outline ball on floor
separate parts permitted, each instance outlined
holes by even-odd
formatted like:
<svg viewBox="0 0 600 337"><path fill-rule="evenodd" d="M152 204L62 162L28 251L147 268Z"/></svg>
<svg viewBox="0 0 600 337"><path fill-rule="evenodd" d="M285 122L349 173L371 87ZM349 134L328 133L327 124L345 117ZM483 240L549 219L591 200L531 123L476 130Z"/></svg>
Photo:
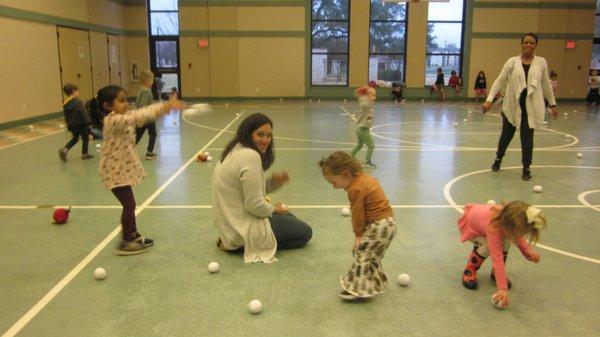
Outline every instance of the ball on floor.
<svg viewBox="0 0 600 337"><path fill-rule="evenodd" d="M210 155L206 157L206 161L209 162L211 162L213 160L212 155L211 157Z"/></svg>
<svg viewBox="0 0 600 337"><path fill-rule="evenodd" d="M577 155L576 155L578 159L579 159L583 158L583 154L581 153L577 153Z"/></svg>
<svg viewBox="0 0 600 337"><path fill-rule="evenodd" d="M407 274L403 273L398 275L397 281L400 286L408 286L410 282L410 276Z"/></svg>
<svg viewBox="0 0 600 337"><path fill-rule="evenodd" d="M459 124L456 122L454 123L454 127L458 127Z"/></svg>
<svg viewBox="0 0 600 337"><path fill-rule="evenodd" d="M94 275L97 280L101 280L105 279L106 275L106 272L104 268L98 267L100 268L96 268L94 272Z"/></svg>
<svg viewBox="0 0 600 337"><path fill-rule="evenodd" d="M342 217L343 216L348 216L352 213L351 212L349 207L343 207L341 210Z"/></svg>
<svg viewBox="0 0 600 337"><path fill-rule="evenodd" d="M538 185L535 185L533 188L533 192L540 193L541 193L543 189L542 186Z"/></svg>
<svg viewBox="0 0 600 337"><path fill-rule="evenodd" d="M210 262L208 266L208 271L211 273L215 273L219 271L220 267L219 263L215 262Z"/></svg>
<svg viewBox="0 0 600 337"><path fill-rule="evenodd" d="M486 203L489 205L496 205L496 202L493 200L488 200Z"/></svg>
<svg viewBox="0 0 600 337"><path fill-rule="evenodd" d="M249 311L254 314L257 314L261 312L262 310L262 304L259 300L255 299L254 299L250 301L248 305Z"/></svg>
<svg viewBox="0 0 600 337"><path fill-rule="evenodd" d="M506 307L506 305L501 301L500 300L496 301L494 295L492 295L492 302L497 309L505 309Z"/></svg>

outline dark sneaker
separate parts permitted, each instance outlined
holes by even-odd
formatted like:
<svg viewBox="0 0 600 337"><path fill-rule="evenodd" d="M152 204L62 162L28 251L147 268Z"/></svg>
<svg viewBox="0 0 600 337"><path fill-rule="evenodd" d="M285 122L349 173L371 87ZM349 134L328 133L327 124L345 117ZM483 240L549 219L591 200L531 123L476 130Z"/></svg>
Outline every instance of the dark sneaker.
<svg viewBox="0 0 600 337"><path fill-rule="evenodd" d="M493 172L498 172L500 170L501 160L496 158L491 168Z"/></svg>
<svg viewBox="0 0 600 337"><path fill-rule="evenodd" d="M67 158L68 149L63 147L64 148L59 149L59 155L60 159L64 162L66 162Z"/></svg>
<svg viewBox="0 0 600 337"><path fill-rule="evenodd" d="M508 277L506 278L507 284L508 289L511 289L512 288L512 284L509 278ZM492 271L490 275L492 280L495 282L496 281L494 272Z"/></svg>
<svg viewBox="0 0 600 337"><path fill-rule="evenodd" d="M136 239L132 240L122 240L117 249L117 254L122 256L139 254L143 253L149 249L153 244L153 239L146 238L140 235Z"/></svg>
<svg viewBox="0 0 600 337"><path fill-rule="evenodd" d="M147 152L145 156L145 159L148 160L152 160L157 158L157 154L153 152Z"/></svg>
<svg viewBox="0 0 600 337"><path fill-rule="evenodd" d="M345 300L352 301L357 299L360 297L351 294L348 292L344 290L342 290L339 292L339 296L343 299Z"/></svg>
<svg viewBox="0 0 600 337"><path fill-rule="evenodd" d="M93 155L89 154L82 154L82 155L81 159L84 160L90 159L94 157Z"/></svg>
<svg viewBox="0 0 600 337"><path fill-rule="evenodd" d="M522 177L522 178L524 181L528 181L532 180L531 172L530 169L527 169L523 168Z"/></svg>

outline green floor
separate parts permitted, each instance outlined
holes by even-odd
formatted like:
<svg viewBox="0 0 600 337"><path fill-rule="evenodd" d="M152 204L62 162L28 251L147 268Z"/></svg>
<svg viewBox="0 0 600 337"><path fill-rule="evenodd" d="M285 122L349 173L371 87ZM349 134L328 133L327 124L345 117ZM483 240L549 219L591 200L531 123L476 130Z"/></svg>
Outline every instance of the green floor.
<svg viewBox="0 0 600 337"><path fill-rule="evenodd" d="M600 116L582 105L562 106L559 119L536 131L532 182L520 180L520 144L516 135L499 173L489 172L500 130L499 115L482 115L474 104L463 103L379 103L376 107L376 149L373 160L379 167L370 172L379 179L395 209L399 231L383 262L390 281L387 293L363 303L345 303L337 297L339 275L350 265L353 236L349 218L340 216L340 208L348 202L344 191L335 190L322 178L315 162L335 150L349 151L354 145L353 103L325 102L273 102L214 105L215 113L204 118L185 120L176 114L161 119L156 161L143 161L148 177L134 190L140 211L138 222L141 232L157 241L149 253L131 257L116 257L113 251L117 238L104 245L103 240L117 227L120 211L112 194L104 189L98 174L98 143L91 142L92 160L81 162L78 143L64 165L56 154L68 136L49 127L49 135L0 149L3 159L0 163L0 334L26 336L462 336L597 336L600 329L598 316L600 291L600 173ZM314 227L313 240L303 249L278 253L279 261L273 264L244 264L241 256L222 253L215 247L216 233L210 217L212 163L186 162L205 146L216 159L241 120L251 112L264 112L274 120L276 160L273 170L289 170L292 183L273 195L274 201L285 201L296 215ZM541 206L550 222L542 236L541 263L535 266L513 250L506 268L514 286L510 293L512 304L506 311L495 310L490 299L496 285L489 279L490 261L481 269L480 289L472 292L461 287L460 274L470 247L459 242L456 224L459 213L454 204L519 199ZM74 205L69 223L61 226L51 225L52 205ZM250 315L246 304L255 297L263 302L263 313ZM409 273L413 281L408 288L399 287L394 281L399 273ZM97 282L92 275L96 267L106 268L108 277ZM221 263L219 274L208 274L206 265L213 260ZM535 184L544 186L541 195L530 191ZM242 113L226 132L218 133L237 116ZM144 154L146 137L137 151ZM90 263L80 263L92 252Z"/></svg>

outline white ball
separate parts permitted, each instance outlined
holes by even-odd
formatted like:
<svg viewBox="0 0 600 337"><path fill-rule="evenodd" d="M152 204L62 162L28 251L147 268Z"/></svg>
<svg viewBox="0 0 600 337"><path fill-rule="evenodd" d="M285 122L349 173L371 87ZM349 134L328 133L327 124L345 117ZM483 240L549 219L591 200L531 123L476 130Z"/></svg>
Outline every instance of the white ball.
<svg viewBox="0 0 600 337"><path fill-rule="evenodd" d="M211 157L210 155L206 157L207 162L211 162L213 160L212 155Z"/></svg>
<svg viewBox="0 0 600 337"><path fill-rule="evenodd" d="M493 200L488 200L486 203L489 205L496 205L496 202Z"/></svg>
<svg viewBox="0 0 600 337"><path fill-rule="evenodd" d="M577 158L581 159L582 157L583 159L583 154L581 153L577 153Z"/></svg>
<svg viewBox="0 0 600 337"><path fill-rule="evenodd" d="M103 280L106 276L106 272L104 268L99 267L94 271L94 275L97 280Z"/></svg>
<svg viewBox="0 0 600 337"><path fill-rule="evenodd" d="M495 301L494 299L494 295L492 295L492 301L494 305L497 309L504 309L507 307L500 301Z"/></svg>
<svg viewBox="0 0 600 337"><path fill-rule="evenodd" d="M453 126L458 127L459 124L457 122L453 124L455 125Z"/></svg>
<svg viewBox="0 0 600 337"><path fill-rule="evenodd" d="M463 119L463 122L467 122L467 119Z"/></svg>
<svg viewBox="0 0 600 337"><path fill-rule="evenodd" d="M261 312L262 310L262 304L259 300L255 299L254 299L250 301L248 305L249 311L254 314L257 314Z"/></svg>
<svg viewBox="0 0 600 337"><path fill-rule="evenodd" d="M212 109L211 105L204 103L201 103L197 104L191 105L190 109L185 109L184 113L188 112L188 114L190 114L204 116L209 114L212 113ZM196 110L194 111L188 111L190 110Z"/></svg>
<svg viewBox="0 0 600 337"><path fill-rule="evenodd" d="M468 110L468 114L471 114L473 112L470 110Z"/></svg>
<svg viewBox="0 0 600 337"><path fill-rule="evenodd" d="M569 134L565 134L565 138L570 138L571 136Z"/></svg>
<svg viewBox="0 0 600 337"><path fill-rule="evenodd" d="M543 189L542 186L538 185L535 185L533 188L533 192L540 193L541 193Z"/></svg>
<svg viewBox="0 0 600 337"><path fill-rule="evenodd" d="M397 280L399 285L402 286L408 286L410 282L410 276L407 274L403 273L398 275L398 279Z"/></svg>
<svg viewBox="0 0 600 337"><path fill-rule="evenodd" d="M64 128L64 125L60 124L59 127L59 128L63 129L61 128Z"/></svg>
<svg viewBox="0 0 600 337"><path fill-rule="evenodd" d="M547 121L543 121L543 125L547 125L549 123Z"/></svg>
<svg viewBox="0 0 600 337"><path fill-rule="evenodd" d="M352 213L351 212L349 207L343 207L341 211L341 214L344 216L348 216Z"/></svg>
<svg viewBox="0 0 600 337"><path fill-rule="evenodd" d="M219 271L220 267L220 265L216 262L210 262L208 266L208 271L211 273L215 273Z"/></svg>
<svg viewBox="0 0 600 337"><path fill-rule="evenodd" d="M95 144L96 148L101 148L101 144L96 144L96 146Z"/></svg>
<svg viewBox="0 0 600 337"><path fill-rule="evenodd" d="M575 111L575 113L579 111L577 110L573 110L574 113Z"/></svg>
<svg viewBox="0 0 600 337"><path fill-rule="evenodd" d="M564 116L568 116L568 112L567 114L565 111Z"/></svg>
<svg viewBox="0 0 600 337"><path fill-rule="evenodd" d="M210 153L207 151L206 151L202 154L205 156L210 156Z"/></svg>

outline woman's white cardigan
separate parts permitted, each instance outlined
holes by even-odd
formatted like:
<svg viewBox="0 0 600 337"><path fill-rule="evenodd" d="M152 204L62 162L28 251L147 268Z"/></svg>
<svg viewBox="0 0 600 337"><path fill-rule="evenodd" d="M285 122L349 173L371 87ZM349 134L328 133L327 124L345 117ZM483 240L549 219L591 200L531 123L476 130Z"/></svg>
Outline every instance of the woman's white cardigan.
<svg viewBox="0 0 600 337"><path fill-rule="evenodd" d="M266 194L277 189L271 178L265 179L261 158L259 153L253 149L237 144L222 162L218 161L212 176L213 195L212 200L212 218L225 248L233 250L239 247L244 247L244 259L246 263L259 262L270 263L276 261L275 255L277 248L277 243L268 218L273 214L274 206L266 200Z"/></svg>
<svg viewBox="0 0 600 337"><path fill-rule="evenodd" d="M545 110L544 97L547 99L550 105L556 105L554 94L550 83L546 61L543 57L534 56L528 74L528 81L525 80L525 74L520 55L511 58L505 63L501 72L491 88L486 101L492 102L495 96L506 87L502 105L502 112L513 126L520 126L521 118L521 109L519 103L519 98L523 89L527 88L526 106L528 117L529 128L537 128L542 126L545 116Z"/></svg>

